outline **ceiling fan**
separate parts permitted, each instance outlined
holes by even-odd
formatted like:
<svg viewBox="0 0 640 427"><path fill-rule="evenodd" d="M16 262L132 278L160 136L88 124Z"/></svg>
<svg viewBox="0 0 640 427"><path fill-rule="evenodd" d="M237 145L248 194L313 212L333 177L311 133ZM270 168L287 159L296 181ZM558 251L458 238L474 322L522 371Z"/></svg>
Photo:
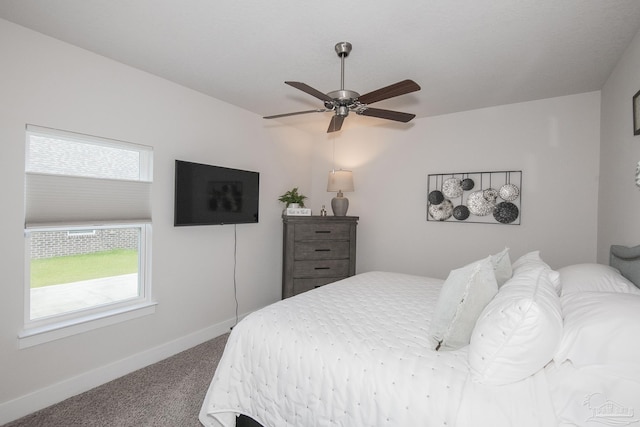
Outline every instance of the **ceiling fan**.
<svg viewBox="0 0 640 427"><path fill-rule="evenodd" d="M345 59L352 50L352 45L348 42L340 42L335 45L336 54L341 58L341 86L340 90L329 92L325 94L302 82L284 81L289 85L319 99L324 102L324 108L267 116L263 118L270 119L309 113L334 111L334 115L331 120L327 132L340 131L344 120L351 110L359 115L374 117L406 123L415 118L414 114L369 107L369 104L420 90L420 86L412 80L407 79L362 95L354 91L344 89L344 65Z"/></svg>

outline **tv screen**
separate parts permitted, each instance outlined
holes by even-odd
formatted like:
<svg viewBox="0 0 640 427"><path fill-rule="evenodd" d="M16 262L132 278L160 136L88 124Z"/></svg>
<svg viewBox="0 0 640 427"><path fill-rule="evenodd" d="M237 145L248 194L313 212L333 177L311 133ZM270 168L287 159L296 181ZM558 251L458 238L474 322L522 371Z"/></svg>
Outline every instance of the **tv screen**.
<svg viewBox="0 0 640 427"><path fill-rule="evenodd" d="M255 172L177 160L175 160L175 191L174 226L211 225L250 223L258 223L259 185L259 173Z"/></svg>

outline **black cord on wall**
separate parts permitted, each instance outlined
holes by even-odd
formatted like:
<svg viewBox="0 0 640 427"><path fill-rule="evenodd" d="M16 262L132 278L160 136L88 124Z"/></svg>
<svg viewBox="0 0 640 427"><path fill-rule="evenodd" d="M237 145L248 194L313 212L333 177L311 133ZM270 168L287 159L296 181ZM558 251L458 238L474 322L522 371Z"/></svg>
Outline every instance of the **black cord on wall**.
<svg viewBox="0 0 640 427"><path fill-rule="evenodd" d="M239 308L237 293L236 269L237 261L237 224L234 224L234 256L233 279L234 292L235 306L235 321L234 328L238 323L238 306Z"/></svg>

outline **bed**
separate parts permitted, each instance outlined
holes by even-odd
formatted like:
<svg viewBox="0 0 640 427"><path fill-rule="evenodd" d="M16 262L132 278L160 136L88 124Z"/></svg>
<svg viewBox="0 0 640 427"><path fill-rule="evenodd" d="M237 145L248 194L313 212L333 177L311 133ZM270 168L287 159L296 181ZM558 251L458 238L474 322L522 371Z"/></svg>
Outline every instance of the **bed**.
<svg viewBox="0 0 640 427"><path fill-rule="evenodd" d="M214 427L249 426L500 426L531 427L640 424L640 289L629 280L640 278L640 248L613 246L610 265L580 264L552 270L535 250L511 262L508 249L453 270L445 280L387 272L366 272L272 304L247 316L233 329L199 414L202 425Z"/></svg>

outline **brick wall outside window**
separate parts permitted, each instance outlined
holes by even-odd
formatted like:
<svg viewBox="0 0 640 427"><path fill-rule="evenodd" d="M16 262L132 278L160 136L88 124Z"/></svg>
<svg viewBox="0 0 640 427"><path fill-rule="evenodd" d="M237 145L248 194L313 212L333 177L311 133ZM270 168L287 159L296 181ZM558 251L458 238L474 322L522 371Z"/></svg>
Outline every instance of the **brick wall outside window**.
<svg viewBox="0 0 640 427"><path fill-rule="evenodd" d="M106 229L86 230L86 233L69 233L66 231L56 231L34 232L31 236L31 259L38 259L91 253L116 249L138 249L138 229Z"/></svg>

